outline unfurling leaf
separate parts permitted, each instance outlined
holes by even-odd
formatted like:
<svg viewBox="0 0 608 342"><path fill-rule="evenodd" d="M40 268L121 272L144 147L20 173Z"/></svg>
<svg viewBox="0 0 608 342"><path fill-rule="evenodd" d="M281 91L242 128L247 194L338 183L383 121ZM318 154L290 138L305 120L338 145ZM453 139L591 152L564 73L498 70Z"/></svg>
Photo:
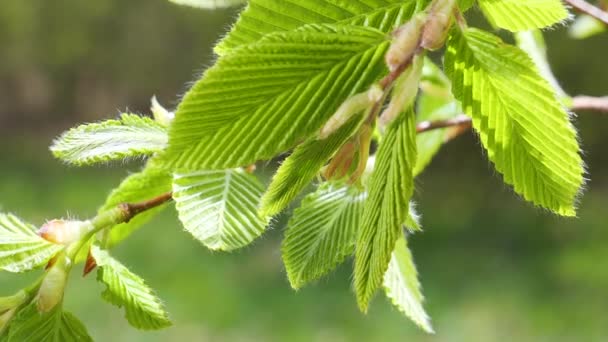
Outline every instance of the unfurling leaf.
<svg viewBox="0 0 608 342"><path fill-rule="evenodd" d="M35 227L22 221L14 215L0 213L0 270L17 273L28 271L47 264L50 259L63 249L63 246L57 245L47 241L37 235Z"/></svg>
<svg viewBox="0 0 608 342"><path fill-rule="evenodd" d="M92 340L83 324L71 313L63 311L61 305L56 306L53 310L47 313L39 313L36 302L34 301L19 311L10 324L8 334L7 342L92 342Z"/></svg>
<svg viewBox="0 0 608 342"><path fill-rule="evenodd" d="M231 251L245 246L249 244L263 233L269 220L260 218L257 214L263 192L263 186L254 175L246 173L239 169L221 171L201 171L185 174L175 173L173 184L174 197L179 217L186 230L210 249L214 250Z"/></svg>
<svg viewBox="0 0 608 342"><path fill-rule="evenodd" d="M50 149L55 157L67 163L80 166L106 162L128 158L151 155L164 149L168 141L166 127L150 118L140 116L132 114L122 114L119 120L110 120L98 123L81 125L66 132L54 141Z"/></svg>
<svg viewBox="0 0 608 342"><path fill-rule="evenodd" d="M347 98L367 89L387 71L383 63L383 55L388 45L385 34L375 29L364 27L348 26L310 25L294 31L273 33L254 43L242 46L223 56L205 74L186 95L178 108L170 130L170 140L166 158L167 165L184 172L205 169L221 169L241 167L262 160L270 159L317 133L321 127Z"/></svg>
<svg viewBox="0 0 608 342"><path fill-rule="evenodd" d="M134 274L118 261L111 257L106 250L102 250L96 246L92 246L91 252L98 266L98 280L107 286L106 290L102 293L102 297L109 302L114 305L125 308L126 316L127 320L133 327L144 330L155 330L165 328L172 324L161 302L154 294L141 278Z"/></svg>
<svg viewBox="0 0 608 342"><path fill-rule="evenodd" d="M366 194L357 188L330 183L326 183L320 186L318 190L304 198L300 207L296 209L288 224L282 248L284 262L290 282L293 288L297 289L309 282L317 279L328 273L348 256L353 253L356 235L360 225Z"/></svg>
<svg viewBox="0 0 608 342"><path fill-rule="evenodd" d="M381 143L379 151L376 157L375 167L369 185L369 194L365 207L361 228L357 237L355 259L355 289L359 306L366 313L370 301L381 283L388 266L397 239L401 236L403 226L408 217L410 199L413 193L413 171L416 160L416 134L414 113L410 108L400 116L389 126L386 134Z"/></svg>
<svg viewBox="0 0 608 342"><path fill-rule="evenodd" d="M323 166L348 140L356 131L365 117L364 114L353 118L326 139L320 140L315 137L310 138L305 142L298 146L294 151L283 163L278 169L262 199L262 204L259 211L261 216L274 216L283 210L314 178L319 172Z"/></svg>
<svg viewBox="0 0 608 342"><path fill-rule="evenodd" d="M465 113L472 117L474 127L479 133L481 141L497 170L503 174L505 182L514 186L515 191L531 202L565 216L575 216L574 203L583 182L583 168L575 131L569 121L568 113L557 99L554 91L547 81L543 79L526 53L516 47L507 45L491 34L475 29L469 29L463 32L454 30L449 40L445 60L445 69L452 82L453 93L462 104Z"/></svg>
<svg viewBox="0 0 608 342"><path fill-rule="evenodd" d="M429 317L423 307L424 298L422 294L417 272L411 252L408 248L405 236L401 236L396 242L387 271L384 276L383 284L386 295L397 308L425 331L429 333L434 333Z"/></svg>
<svg viewBox="0 0 608 342"><path fill-rule="evenodd" d="M547 27L566 20L570 15L561 0L479 0L479 4L486 17L495 26L515 32Z"/></svg>
<svg viewBox="0 0 608 342"><path fill-rule="evenodd" d="M60 306L63 301L64 294L71 268L72 268L72 261L62 252L54 260L53 264L46 272L39 289L36 298L38 311L42 313L47 313Z"/></svg>

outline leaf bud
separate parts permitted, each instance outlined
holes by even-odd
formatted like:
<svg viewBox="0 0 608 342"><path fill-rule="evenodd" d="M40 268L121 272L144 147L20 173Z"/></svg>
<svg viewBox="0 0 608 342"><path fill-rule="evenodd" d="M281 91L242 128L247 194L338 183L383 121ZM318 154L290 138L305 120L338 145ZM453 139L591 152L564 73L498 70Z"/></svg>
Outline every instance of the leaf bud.
<svg viewBox="0 0 608 342"><path fill-rule="evenodd" d="M387 108L383 112L380 117L380 123L382 127L388 126L398 115L406 110L414 101L417 95L422 72L424 56L416 56L409 67L397 80L393 90L391 100Z"/></svg>
<svg viewBox="0 0 608 342"><path fill-rule="evenodd" d="M456 3L456 0L436 0L432 5L426 22L423 29L422 35L421 46L426 49L431 51L439 49L443 46L448 34L450 28L453 22L453 14Z"/></svg>
<svg viewBox="0 0 608 342"><path fill-rule="evenodd" d="M44 313L50 311L62 302L66 285L67 283L68 277L72 264L70 259L64 254L60 254L58 259L52 267L48 269L44 278L38 291L37 300L38 311Z"/></svg>
<svg viewBox="0 0 608 342"><path fill-rule="evenodd" d="M396 30L394 39L385 57L386 63L390 71L392 72L396 70L403 64L412 58L418 48L422 31L422 28L425 22L425 15L421 13L416 15L409 21Z"/></svg>
<svg viewBox="0 0 608 342"><path fill-rule="evenodd" d="M382 89L378 85L374 84L368 91L354 95L346 100L342 104L335 113L322 128L319 134L319 139L325 139L345 124L350 118L372 106L377 102L381 100L384 93Z"/></svg>
<svg viewBox="0 0 608 342"><path fill-rule="evenodd" d="M156 96L153 96L151 100L151 111L155 120L164 126L168 126L175 117L175 113L169 111L162 106L157 100Z"/></svg>
<svg viewBox="0 0 608 342"><path fill-rule="evenodd" d="M68 245L79 240L93 229L93 227L89 221L77 221L55 220L51 220L43 225L38 231L38 235L48 241L58 244Z"/></svg>

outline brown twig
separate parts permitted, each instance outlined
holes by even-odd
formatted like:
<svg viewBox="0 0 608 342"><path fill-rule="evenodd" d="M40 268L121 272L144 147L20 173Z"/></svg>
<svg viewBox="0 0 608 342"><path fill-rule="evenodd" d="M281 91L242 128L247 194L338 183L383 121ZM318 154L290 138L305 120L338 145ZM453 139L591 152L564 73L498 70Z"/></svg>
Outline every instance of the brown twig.
<svg viewBox="0 0 608 342"><path fill-rule="evenodd" d="M458 126L471 126L471 120L467 115L461 114L454 118L444 120L428 121L424 121L419 123L416 128L417 133L422 133L437 129Z"/></svg>
<svg viewBox="0 0 608 342"><path fill-rule="evenodd" d="M590 16L602 22L606 25L608 25L608 12L604 11L601 9L583 0L565 0L568 4L577 10Z"/></svg>
<svg viewBox="0 0 608 342"><path fill-rule="evenodd" d="M463 133L472 127L472 122L470 118L463 114L461 114L453 118L445 120L427 121L420 122L416 128L418 134L423 133L437 129L455 127L460 127L461 129L457 132ZM572 97L572 105L568 108L573 111L593 111L603 113L608 113L608 96L604 97L578 96Z"/></svg>
<svg viewBox="0 0 608 342"><path fill-rule="evenodd" d="M172 200L173 196L173 192L168 192L152 199L137 203L124 203L120 204L113 210L106 212L107 215L101 215L96 218L99 222L104 222L99 227L106 227L110 228L121 223L127 223L136 216L141 213L160 206ZM83 271L83 277L86 276L98 266L92 254L89 246L89 250Z"/></svg>
<svg viewBox="0 0 608 342"><path fill-rule="evenodd" d="M119 205L119 208L123 211L124 215L124 219L123 223L128 223L132 218L141 213L159 206L171 200L172 200L173 192L168 192L157 197L143 202L135 203L124 203Z"/></svg>

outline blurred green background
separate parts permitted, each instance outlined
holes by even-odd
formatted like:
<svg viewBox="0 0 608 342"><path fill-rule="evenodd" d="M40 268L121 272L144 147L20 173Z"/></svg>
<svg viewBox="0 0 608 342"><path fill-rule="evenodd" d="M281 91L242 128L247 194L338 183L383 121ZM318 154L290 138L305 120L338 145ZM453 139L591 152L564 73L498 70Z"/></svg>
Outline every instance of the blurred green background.
<svg viewBox="0 0 608 342"><path fill-rule="evenodd" d="M165 301L176 326L161 332L137 332L128 326L121 311L98 298L102 289L91 276L85 279L75 274L68 287L66 308L80 316L98 341L404 341L599 341L608 339L608 156L608 116L584 112L573 119L580 132L590 179L580 202L579 219L561 219L520 200L486 161L477 138L469 134L449 144L417 182L416 198L426 232L414 236L411 243L437 334L427 337L379 296L367 316L359 313L352 293L350 263L345 264L338 272L298 292L291 291L280 261L280 241L283 228L277 225L252 246L231 255L210 252L184 232L170 209L118 247L114 253L152 286ZM137 162L82 169L70 168L52 159L47 148L53 137L77 123L114 117L121 111L147 113L151 95L156 94L162 103L173 107L189 83L214 60L211 49L237 15L235 10L203 11L174 6L163 0L57 0L51 1L3 0L0 9L0 210L15 213L38 225L46 219L69 216L88 218L122 177L138 169ZM608 34L580 42L568 39L564 26L547 31L552 64L565 89L572 94L608 95ZM25 284L31 277L0 274L1 294L6 296Z"/></svg>

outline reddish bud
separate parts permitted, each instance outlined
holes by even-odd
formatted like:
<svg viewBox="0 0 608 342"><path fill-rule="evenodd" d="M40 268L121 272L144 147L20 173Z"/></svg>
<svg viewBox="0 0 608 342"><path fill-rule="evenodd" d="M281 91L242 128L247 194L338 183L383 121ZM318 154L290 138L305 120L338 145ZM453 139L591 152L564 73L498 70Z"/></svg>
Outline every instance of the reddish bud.
<svg viewBox="0 0 608 342"><path fill-rule="evenodd" d="M84 222L80 221L53 220L46 223L39 229L38 234L43 238L48 241L58 244L68 245L79 240L87 233L93 229L92 225L87 221Z"/></svg>
<svg viewBox="0 0 608 342"><path fill-rule="evenodd" d="M437 50L443 46L453 22L453 13L455 8L456 2L455 0L437 0L432 5L428 17L423 29L422 35L421 46L428 50Z"/></svg>
<svg viewBox="0 0 608 342"><path fill-rule="evenodd" d="M415 16L408 22L402 26L395 32L395 36L391 45L385 57L386 63L390 71L392 72L396 70L402 65L411 59L418 49L423 25L425 22L425 14L419 14Z"/></svg>

